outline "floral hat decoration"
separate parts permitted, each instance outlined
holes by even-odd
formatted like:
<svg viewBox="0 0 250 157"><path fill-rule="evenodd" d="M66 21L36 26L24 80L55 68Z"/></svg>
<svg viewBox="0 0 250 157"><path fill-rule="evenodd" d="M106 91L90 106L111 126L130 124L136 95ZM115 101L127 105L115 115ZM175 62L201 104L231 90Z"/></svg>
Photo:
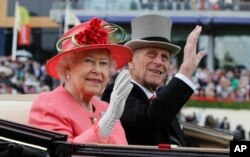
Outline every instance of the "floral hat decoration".
<svg viewBox="0 0 250 157"><path fill-rule="evenodd" d="M57 50L59 53L48 61L46 65L46 70L49 75L56 79L60 79L56 69L56 67L61 58L65 57L67 54L79 52L85 53L87 50L98 49L107 49L110 53L116 64L116 70L120 69L128 63L132 58L132 50L126 46L120 45L116 43L111 43L110 37L109 35L117 31L120 31L122 35L118 43L126 41L126 33L124 29L117 25L112 23L109 23L96 17L88 21L80 24L74 27L67 31L57 43L56 46Z"/></svg>

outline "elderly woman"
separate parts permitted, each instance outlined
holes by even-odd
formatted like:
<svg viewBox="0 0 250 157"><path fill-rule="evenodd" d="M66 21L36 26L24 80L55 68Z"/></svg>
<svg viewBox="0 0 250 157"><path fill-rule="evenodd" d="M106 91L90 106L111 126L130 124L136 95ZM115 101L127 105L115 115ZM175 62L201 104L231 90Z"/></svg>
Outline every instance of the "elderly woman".
<svg viewBox="0 0 250 157"><path fill-rule="evenodd" d="M49 60L46 66L47 73L53 78L62 80L62 84L52 91L41 93L39 97L34 101L30 112L29 121L30 125L62 133L68 135L68 142L85 143L92 142L99 143L127 144L127 142L124 131L120 123L119 119L123 111L125 101L132 88L131 78L128 72L123 70L116 80L116 85L113 91L110 104L101 101L95 96L101 93L113 73L128 63L132 57L132 51L128 48L124 46L116 44L111 44L109 38L109 34L117 30L123 30L118 25L110 24L97 18L95 18L90 21L85 22L72 28L67 32L63 36L57 43L57 48L60 53Z"/></svg>

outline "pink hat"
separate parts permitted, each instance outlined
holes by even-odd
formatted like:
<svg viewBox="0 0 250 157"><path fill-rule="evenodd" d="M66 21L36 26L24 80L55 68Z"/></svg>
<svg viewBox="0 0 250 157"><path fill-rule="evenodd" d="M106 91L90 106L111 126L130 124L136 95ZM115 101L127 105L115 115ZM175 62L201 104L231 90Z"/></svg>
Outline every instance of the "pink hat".
<svg viewBox="0 0 250 157"><path fill-rule="evenodd" d="M116 70L120 69L128 63L132 58L132 50L129 48L122 45L115 44L111 44L109 37L109 34L114 32L120 30L122 34L121 41L125 41L126 32L122 28L117 25L109 23L98 18L94 18L89 21L80 24L72 28L66 32L63 36L57 43L57 49L59 53L48 61L46 65L46 70L49 75L55 79L59 79L58 73L56 67L61 58L65 57L67 54L79 52L85 53L87 50L98 49L107 49L111 54L111 55L115 61L116 65Z"/></svg>

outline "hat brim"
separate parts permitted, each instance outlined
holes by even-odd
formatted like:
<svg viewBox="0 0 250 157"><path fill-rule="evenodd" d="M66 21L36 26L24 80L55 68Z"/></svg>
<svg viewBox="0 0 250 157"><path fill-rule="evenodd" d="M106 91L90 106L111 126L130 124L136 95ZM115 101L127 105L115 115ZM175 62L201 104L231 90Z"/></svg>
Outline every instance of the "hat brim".
<svg viewBox="0 0 250 157"><path fill-rule="evenodd" d="M47 62L46 67L46 72L52 77L56 79L60 79L56 69L56 67L58 63L61 59L69 54L78 52L82 52L83 53L89 50L98 49L106 49L110 52L112 57L115 61L116 65L116 70L118 70L127 64L132 58L132 50L129 48L121 45L107 44L101 44L99 45L89 45L73 49L68 51L62 52L53 57Z"/></svg>
<svg viewBox="0 0 250 157"><path fill-rule="evenodd" d="M173 57L180 52L181 48L181 47L178 46L173 44L164 42L156 41L152 41L136 39L137 40L133 40L126 42L128 43L124 43L126 44L124 45L132 49L133 50L135 50L141 48L148 48L152 47L161 48L168 50L170 53L171 57Z"/></svg>

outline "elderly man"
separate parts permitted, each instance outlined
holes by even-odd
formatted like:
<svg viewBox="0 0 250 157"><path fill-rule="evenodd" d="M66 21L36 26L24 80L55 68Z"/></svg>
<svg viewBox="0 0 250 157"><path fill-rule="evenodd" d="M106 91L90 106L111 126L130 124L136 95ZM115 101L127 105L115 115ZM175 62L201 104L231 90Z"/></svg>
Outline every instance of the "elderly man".
<svg viewBox="0 0 250 157"><path fill-rule="evenodd" d="M159 91L157 89L165 82L169 70L171 57L175 56L181 49L180 47L171 43L170 42L171 31L172 23L171 19L158 15L143 15L132 20L132 40L124 44L133 50L133 56L132 60L129 64L129 68L134 86L126 101L125 108L122 116L121 121L126 133L126 137L129 144L146 145L156 145L166 143L176 144L180 146L190 146L187 141L178 121L176 116L182 107L194 92L194 85L191 80L192 74L206 53L202 52L196 53L198 38L202 29L201 26L197 26L188 36L184 50L184 56L183 61L178 72L169 82L166 86L162 87ZM110 84L103 93L102 100L109 101L110 95L114 84Z"/></svg>

